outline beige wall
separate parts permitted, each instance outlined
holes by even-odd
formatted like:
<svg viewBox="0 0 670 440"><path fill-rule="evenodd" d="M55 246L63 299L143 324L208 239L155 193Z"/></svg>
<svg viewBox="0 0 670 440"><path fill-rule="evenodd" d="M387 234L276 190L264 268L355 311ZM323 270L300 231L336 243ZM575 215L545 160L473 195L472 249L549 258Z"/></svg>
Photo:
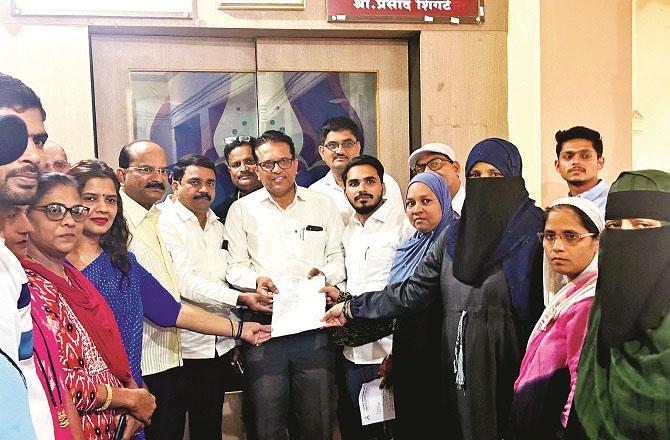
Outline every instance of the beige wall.
<svg viewBox="0 0 670 440"><path fill-rule="evenodd" d="M91 88L89 68L88 28L80 26L57 26L4 24L0 23L0 71L19 78L34 89L41 99L47 113L46 128L51 138L61 144L69 154L71 160L77 160L91 156L93 151L93 128Z"/></svg>
<svg viewBox="0 0 670 440"><path fill-rule="evenodd" d="M507 45L508 65L508 114L509 140L519 148L523 159L523 176L532 199L541 201L542 170L541 163L541 111L540 56L541 52L540 29L540 2L536 0L509 0L509 28Z"/></svg>
<svg viewBox="0 0 670 440"><path fill-rule="evenodd" d="M670 0L636 0L634 4L633 63L633 110L637 110L641 118L633 121L633 167L637 169L656 168L670 171L670 142L667 137L670 126L670 58L667 53L670 42Z"/></svg>
<svg viewBox="0 0 670 440"><path fill-rule="evenodd" d="M422 112L421 131L422 143L437 142L446 142L454 148L460 163L464 167L468 152L475 143L487 137L507 137L507 80L506 33L499 31L467 32L427 31L421 33L421 92Z"/></svg>
<svg viewBox="0 0 670 440"><path fill-rule="evenodd" d="M611 183L621 171L632 167L631 140L631 17L632 7L631 0L566 0L556 1L546 0L541 3L541 25L540 29L541 53L541 105L542 201L545 205L566 192L566 186L554 168L555 152L554 134L557 130L582 125L598 130L603 137L605 162L603 177Z"/></svg>

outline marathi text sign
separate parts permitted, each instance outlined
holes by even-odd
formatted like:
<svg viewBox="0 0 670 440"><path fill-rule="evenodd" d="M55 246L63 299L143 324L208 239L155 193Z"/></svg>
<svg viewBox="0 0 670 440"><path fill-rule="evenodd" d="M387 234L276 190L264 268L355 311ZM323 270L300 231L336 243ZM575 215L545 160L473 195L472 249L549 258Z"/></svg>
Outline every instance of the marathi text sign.
<svg viewBox="0 0 670 440"><path fill-rule="evenodd" d="M484 14L482 0L327 0L327 7L328 21L332 22L355 21L365 21L369 22L384 21L449 21L455 23L462 21L467 22L482 22Z"/></svg>

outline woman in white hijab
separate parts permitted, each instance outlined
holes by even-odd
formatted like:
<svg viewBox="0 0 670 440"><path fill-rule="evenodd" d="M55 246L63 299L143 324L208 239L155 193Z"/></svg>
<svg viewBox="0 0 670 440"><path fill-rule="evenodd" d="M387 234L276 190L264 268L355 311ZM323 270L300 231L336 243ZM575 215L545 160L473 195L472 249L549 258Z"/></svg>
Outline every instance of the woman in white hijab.
<svg viewBox="0 0 670 440"><path fill-rule="evenodd" d="M578 362L587 329L588 317L595 292L597 278L599 235L604 227L604 220L597 206L584 198L566 197L555 201L547 210L547 218L543 232L537 234L544 246L544 299L546 308L532 332L514 389L514 396L510 420L510 431L513 439L559 439L566 426L575 389Z"/></svg>

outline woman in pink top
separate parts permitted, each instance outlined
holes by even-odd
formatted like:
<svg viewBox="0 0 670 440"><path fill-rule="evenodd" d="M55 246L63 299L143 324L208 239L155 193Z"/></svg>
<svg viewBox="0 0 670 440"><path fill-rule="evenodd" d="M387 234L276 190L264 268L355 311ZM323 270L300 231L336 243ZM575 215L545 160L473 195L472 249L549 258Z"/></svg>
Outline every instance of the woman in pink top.
<svg viewBox="0 0 670 440"><path fill-rule="evenodd" d="M546 308L531 334L514 388L514 395L510 419L511 438L540 440L562 438L572 403L576 381L577 367L587 328L588 317L595 292L597 277L597 256L599 241L599 233L604 229L604 220L597 206L584 198L566 197L555 201L547 210L547 217L543 233L538 234L544 248L544 299Z"/></svg>

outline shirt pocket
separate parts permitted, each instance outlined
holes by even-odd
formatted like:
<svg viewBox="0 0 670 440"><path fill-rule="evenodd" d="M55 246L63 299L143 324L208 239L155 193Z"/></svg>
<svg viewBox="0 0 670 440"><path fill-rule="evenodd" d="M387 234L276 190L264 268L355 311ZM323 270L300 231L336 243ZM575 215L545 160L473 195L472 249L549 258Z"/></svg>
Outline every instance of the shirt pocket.
<svg viewBox="0 0 670 440"><path fill-rule="evenodd" d="M325 250L327 242L327 236L326 231L322 230L318 231L313 231L305 229L302 238L302 253L301 257L305 259L307 263L313 266L323 265L325 262Z"/></svg>
<svg viewBox="0 0 670 440"><path fill-rule="evenodd" d="M379 243L369 247L366 253L365 260L370 264L374 264L375 267L380 268L390 268L396 253L396 247L389 243Z"/></svg>

